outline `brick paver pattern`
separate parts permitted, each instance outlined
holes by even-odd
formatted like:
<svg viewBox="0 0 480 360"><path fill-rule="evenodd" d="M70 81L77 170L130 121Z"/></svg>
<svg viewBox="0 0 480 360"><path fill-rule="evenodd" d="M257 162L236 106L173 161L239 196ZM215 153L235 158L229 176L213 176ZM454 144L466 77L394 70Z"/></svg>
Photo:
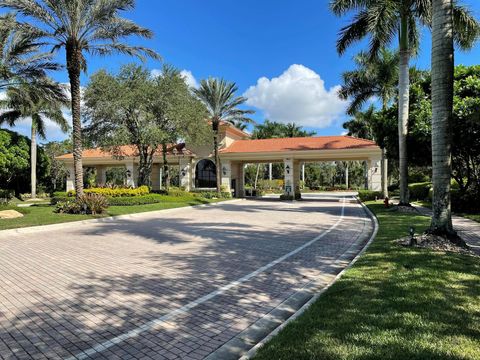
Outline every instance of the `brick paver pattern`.
<svg viewBox="0 0 480 360"><path fill-rule="evenodd" d="M335 229L315 243L263 272L191 309L111 347L100 348L92 354L89 349L136 329L254 271L304 244L332 226L340 217L342 201L330 200L293 202L245 201L198 208L191 208L159 213L145 213L142 217L89 224L67 224L60 230L42 230L26 234L0 235L0 358L5 359L57 359L70 357L104 359L202 359L270 311L291 295L321 276L337 274L347 264L335 261L351 247L367 240L372 230L372 223L358 203L346 202L344 218Z"/></svg>

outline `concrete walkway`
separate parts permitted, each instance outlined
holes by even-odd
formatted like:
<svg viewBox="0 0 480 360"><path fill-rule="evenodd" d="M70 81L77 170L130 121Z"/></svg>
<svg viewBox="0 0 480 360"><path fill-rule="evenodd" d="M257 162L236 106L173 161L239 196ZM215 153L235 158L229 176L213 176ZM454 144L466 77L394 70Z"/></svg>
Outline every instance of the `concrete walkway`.
<svg viewBox="0 0 480 360"><path fill-rule="evenodd" d="M223 349L221 358L238 357L238 353L231 353L224 345L256 324L287 300L311 286L325 286L347 265L366 243L372 231L372 222L360 205L341 196L325 198L310 198L306 201L288 202L257 200L225 203L199 208L188 208L148 213L133 218L82 224L69 223L63 226L22 232L0 232L0 359L202 359Z"/></svg>
<svg viewBox="0 0 480 360"><path fill-rule="evenodd" d="M463 217L457 216L453 216L452 220L454 228L462 238L474 252L480 255L480 223L474 221ZM432 217L432 210L428 208L422 206L414 205L419 210L421 214Z"/></svg>

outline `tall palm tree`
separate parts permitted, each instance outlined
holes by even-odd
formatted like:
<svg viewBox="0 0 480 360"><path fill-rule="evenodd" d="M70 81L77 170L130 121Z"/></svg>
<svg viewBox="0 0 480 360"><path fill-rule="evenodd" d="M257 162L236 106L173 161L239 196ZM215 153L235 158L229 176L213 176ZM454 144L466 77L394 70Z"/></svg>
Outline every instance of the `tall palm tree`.
<svg viewBox="0 0 480 360"><path fill-rule="evenodd" d="M454 235L451 215L450 194L451 170L451 133L449 129L452 121L453 111L454 79L453 14L453 0L433 0L432 43L432 163L433 175L432 179L433 185L433 213L430 230L435 233L443 235Z"/></svg>
<svg viewBox="0 0 480 360"><path fill-rule="evenodd" d="M400 204L408 204L408 170L406 140L408 129L409 99L409 67L410 57L415 54L419 46L420 30L421 25L431 26L432 17L432 0L332 0L330 6L335 15L344 15L351 11L356 11L353 22L341 29L337 43L337 51L342 55L350 45L370 36L369 53L371 58L376 57L381 49L398 39L399 51L399 83L398 87L399 95L398 117L399 147L400 199ZM455 35L458 45L463 48L471 47L478 31L478 23L467 9L461 6L455 6L454 11Z"/></svg>
<svg viewBox="0 0 480 360"><path fill-rule="evenodd" d="M14 126L17 121L27 118L31 118L31 195L32 199L36 198L36 174L37 152L37 135L44 140L46 137L46 127L45 122L47 118L59 125L62 131L66 132L69 127L67 122L62 113L62 107L68 106L68 99L65 94L64 89L61 85L50 80L42 79L42 83L24 83L18 86L13 86L7 89L6 95L6 99L0 101L0 107L7 110L0 114L0 124L5 122L10 126ZM57 88L56 95L52 96L49 92L45 92L42 84L48 84L48 89Z"/></svg>
<svg viewBox="0 0 480 360"><path fill-rule="evenodd" d="M38 32L34 28L27 24L21 24L16 21L15 14L10 13L0 15L0 91L26 81L33 81L36 79L45 77L47 71L60 69L60 65L51 61L52 54L48 53L39 53L40 45L37 41ZM45 92L50 90L46 87L44 87Z"/></svg>
<svg viewBox="0 0 480 360"><path fill-rule="evenodd" d="M254 121L246 115L254 113L254 110L249 110L239 109L238 107L246 102L246 98L242 96L235 96L238 89L234 82L228 82L223 79L218 79L210 78L201 81L198 89L193 89L194 93L206 107L212 127L213 133L214 153L216 168L216 182L217 192L220 193L221 189L221 167L219 153L218 149L219 145L218 140L219 132L219 128L222 121L232 123L251 123Z"/></svg>
<svg viewBox="0 0 480 360"><path fill-rule="evenodd" d="M80 72L86 70L87 61L84 53L95 55L108 55L114 53L121 53L141 57L145 55L158 58L155 52L145 47L133 46L120 42L121 39L134 35L149 38L153 35L151 31L136 24L132 21L119 16L120 11L129 10L134 7L134 0L60 0L52 1L30 0L0 0L0 7L5 7L17 11L25 17L43 25L38 31L38 38L48 43L51 47L52 52L65 49L67 70L70 82L71 100L71 107L73 122L73 149L76 197L83 195L82 138L80 104L81 99L80 88Z"/></svg>
<svg viewBox="0 0 480 360"><path fill-rule="evenodd" d="M356 115L365 103L373 97L378 97L382 103L382 109L385 110L391 100L395 97L397 90L399 54L383 47L379 52L378 57L371 59L367 53L362 52L353 58L357 69L345 72L342 75L344 82L339 92L339 96L343 99L352 99L347 111L348 115ZM381 180L382 193L384 197L388 197L386 162L385 147L381 146L382 153ZM357 133L355 136L363 137ZM374 140L379 141L379 139Z"/></svg>

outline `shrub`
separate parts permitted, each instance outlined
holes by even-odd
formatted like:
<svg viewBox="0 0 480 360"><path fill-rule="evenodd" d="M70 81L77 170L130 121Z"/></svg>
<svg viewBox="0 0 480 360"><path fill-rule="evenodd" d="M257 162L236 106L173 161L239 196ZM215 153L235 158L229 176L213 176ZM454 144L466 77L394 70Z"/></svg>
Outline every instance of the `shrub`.
<svg viewBox="0 0 480 360"><path fill-rule="evenodd" d="M91 193L89 194L85 194L77 199L73 200L61 201L57 203L54 211L58 213L83 214L92 214L94 215L101 214L105 211L108 206L107 198L105 196L98 194Z"/></svg>
<svg viewBox="0 0 480 360"><path fill-rule="evenodd" d="M80 214L82 210L77 202L73 200L67 200L65 201L58 201L55 206L54 212L57 213L79 214Z"/></svg>
<svg viewBox="0 0 480 360"><path fill-rule="evenodd" d="M188 195L189 193L183 189L178 187L169 187L167 194L170 196L178 197L182 197Z"/></svg>
<svg viewBox="0 0 480 360"><path fill-rule="evenodd" d="M218 198L225 199L231 198L232 196L230 192L221 192L219 197L218 192L212 191L203 191L198 193L199 196L206 199L214 199Z"/></svg>
<svg viewBox="0 0 480 360"><path fill-rule="evenodd" d="M9 190L4 190L0 189L0 204L8 204L13 197L13 191Z"/></svg>
<svg viewBox="0 0 480 360"><path fill-rule="evenodd" d="M422 182L424 183L419 183L409 184L408 188L409 190L409 195L411 200L424 200L428 198L429 196L429 192L431 188L432 184L429 182Z"/></svg>
<svg viewBox="0 0 480 360"><path fill-rule="evenodd" d="M112 197L108 198L108 204L111 206L122 206L141 205L152 204L161 202L165 199L165 195L157 194L147 194L149 195L130 197Z"/></svg>
<svg viewBox="0 0 480 360"><path fill-rule="evenodd" d="M108 188L93 188L85 189L84 192L86 194L97 194L102 195L108 197L126 197L141 196L149 194L150 190L148 186L142 186L135 188L123 188L119 187L115 188L116 187ZM75 196L75 191L73 190L67 193L68 196L73 197Z"/></svg>
<svg viewBox="0 0 480 360"><path fill-rule="evenodd" d="M383 198L382 193L381 191L363 190L359 190L358 192L358 196L361 201L368 201L375 200Z"/></svg>

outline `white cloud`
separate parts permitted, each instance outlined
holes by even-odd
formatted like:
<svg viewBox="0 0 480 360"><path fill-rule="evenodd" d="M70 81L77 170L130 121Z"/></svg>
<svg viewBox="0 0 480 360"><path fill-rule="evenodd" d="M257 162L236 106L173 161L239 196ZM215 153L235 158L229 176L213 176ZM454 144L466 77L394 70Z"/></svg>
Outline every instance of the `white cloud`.
<svg viewBox="0 0 480 360"><path fill-rule="evenodd" d="M191 71L187 70L182 70L180 73L189 87L198 88L199 85L196 79L193 75Z"/></svg>
<svg viewBox="0 0 480 360"><path fill-rule="evenodd" d="M198 88L199 85L196 79L193 75L191 71L185 69L180 72L180 74L184 79L186 83L189 87ZM154 77L160 76L162 74L162 70L160 69L155 69L151 70L151 76Z"/></svg>
<svg viewBox="0 0 480 360"><path fill-rule="evenodd" d="M257 84L249 88L244 94L248 99L247 104L262 110L267 119L283 123L294 122L299 125L320 128L328 127L344 113L347 103L339 98L337 94L340 86L335 86L327 90L324 83L319 74L302 65L294 64L279 76L269 79L265 77L258 79Z"/></svg>

